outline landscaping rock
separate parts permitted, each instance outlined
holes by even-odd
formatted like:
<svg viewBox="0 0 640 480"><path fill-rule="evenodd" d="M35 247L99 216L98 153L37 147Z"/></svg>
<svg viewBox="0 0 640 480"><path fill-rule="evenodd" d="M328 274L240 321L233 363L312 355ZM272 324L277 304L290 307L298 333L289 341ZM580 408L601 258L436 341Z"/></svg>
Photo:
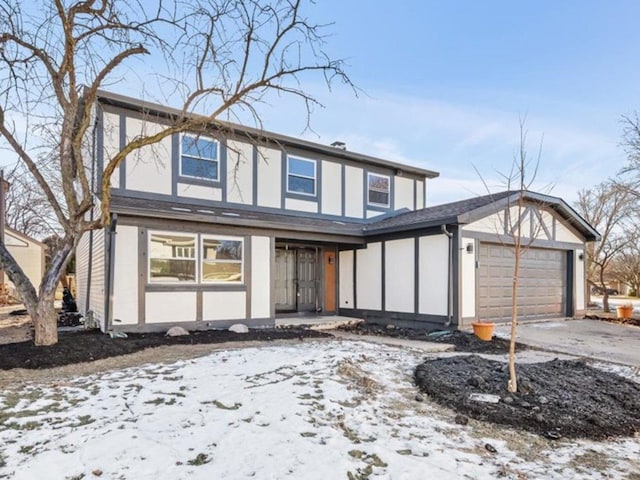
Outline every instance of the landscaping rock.
<svg viewBox="0 0 640 480"><path fill-rule="evenodd" d="M455 418L455 423L465 426L467 425L469 421L468 417L467 417L463 415L457 415Z"/></svg>
<svg viewBox="0 0 640 480"><path fill-rule="evenodd" d="M417 402L422 402L424 399L422 395L416 395L415 400Z"/></svg>
<svg viewBox="0 0 640 480"><path fill-rule="evenodd" d="M189 332L185 329L181 327L177 326L171 328L167 331L166 336L172 337L185 336L189 335Z"/></svg>
<svg viewBox="0 0 640 480"><path fill-rule="evenodd" d="M231 326L227 329L231 332L244 334L249 333L249 328L244 324L239 323Z"/></svg>

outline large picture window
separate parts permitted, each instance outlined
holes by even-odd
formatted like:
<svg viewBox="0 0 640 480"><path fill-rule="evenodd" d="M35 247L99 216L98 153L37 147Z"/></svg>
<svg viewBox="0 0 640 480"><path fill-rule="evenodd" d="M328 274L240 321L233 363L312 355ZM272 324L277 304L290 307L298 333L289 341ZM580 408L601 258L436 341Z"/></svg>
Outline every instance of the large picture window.
<svg viewBox="0 0 640 480"><path fill-rule="evenodd" d="M386 207L390 207L390 177L385 175L381 175L373 173L368 173L368 204L373 206Z"/></svg>
<svg viewBox="0 0 640 480"><path fill-rule="evenodd" d="M243 280L243 240L236 238L202 236L202 266L201 270L202 282L209 283L241 283Z"/></svg>
<svg viewBox="0 0 640 480"><path fill-rule="evenodd" d="M214 181L219 181L218 142L210 138L187 135L183 135L181 141L180 166L180 175L190 177Z"/></svg>
<svg viewBox="0 0 640 480"><path fill-rule="evenodd" d="M314 160L310 160L293 157L288 157L287 193L295 193L312 196L316 196L316 163Z"/></svg>
<svg viewBox="0 0 640 480"><path fill-rule="evenodd" d="M154 283L169 282L195 282L196 278L196 236L187 234L151 233L149 240L149 281Z"/></svg>

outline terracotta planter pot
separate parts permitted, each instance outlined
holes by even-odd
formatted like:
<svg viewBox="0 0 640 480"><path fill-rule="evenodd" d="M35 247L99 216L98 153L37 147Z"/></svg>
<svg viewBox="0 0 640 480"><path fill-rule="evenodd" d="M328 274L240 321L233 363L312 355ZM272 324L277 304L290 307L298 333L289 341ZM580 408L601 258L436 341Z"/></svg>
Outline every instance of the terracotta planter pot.
<svg viewBox="0 0 640 480"><path fill-rule="evenodd" d="M627 319L632 317L633 313L633 306L629 305L625 305L621 306L617 306L616 308L617 318L623 319Z"/></svg>
<svg viewBox="0 0 640 480"><path fill-rule="evenodd" d="M489 322L475 322L472 323L474 334L480 339L484 341L491 341L493 336L494 328L494 324Z"/></svg>

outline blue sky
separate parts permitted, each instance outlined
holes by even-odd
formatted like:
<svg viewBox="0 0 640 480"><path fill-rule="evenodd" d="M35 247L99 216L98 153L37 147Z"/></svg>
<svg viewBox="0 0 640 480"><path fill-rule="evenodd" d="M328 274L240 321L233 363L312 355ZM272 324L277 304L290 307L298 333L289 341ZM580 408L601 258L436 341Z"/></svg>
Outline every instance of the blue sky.
<svg viewBox="0 0 640 480"><path fill-rule="evenodd" d="M395 2L376 0L319 0L307 9L314 22L335 22L328 30L326 50L332 57L347 59L349 75L363 92L357 97L348 89L338 87L329 92L318 78L302 85L326 106L312 115L312 131L305 131L305 114L300 103L291 98L278 98L260 108L265 129L329 144L335 140L346 141L348 149L439 171L442 175L429 183L428 201L430 205L486 193L475 166L493 191L503 189L498 172L508 172L518 145L520 117L526 116L526 127L529 131L528 153L534 157L543 136L542 155L535 189L543 191L552 186L551 193L574 202L577 191L618 173L626 161L620 142L622 128L621 116L640 108L640 63L636 58L640 39L640 3L634 0L602 1L446 1L406 0ZM105 87L114 92L143 97L150 87L145 84L146 75L154 71L154 62L147 59L133 67L121 82Z"/></svg>
<svg viewBox="0 0 640 480"><path fill-rule="evenodd" d="M552 184L552 193L573 201L578 190L595 184L618 171L625 163L624 151L620 146L621 116L640 108L640 65L634 53L640 44L640 2L631 1L601 2L590 1L542 2L471 1L439 2L406 0L402 2L321 0L314 10L318 19L335 21L327 50L335 56L348 59L350 76L367 93L355 99L345 88L326 93L317 85L309 85L327 107L311 118L315 134L307 132L305 137L325 143L343 139L350 149L424 166L442 173L431 185L429 200L430 205L485 192L483 185L473 168L474 164L494 191L501 188L497 172L507 172L518 145L518 117L526 115L530 156L534 156L544 135L540 169L535 187L541 190ZM302 133L295 107L284 104L265 111L265 128L295 135Z"/></svg>

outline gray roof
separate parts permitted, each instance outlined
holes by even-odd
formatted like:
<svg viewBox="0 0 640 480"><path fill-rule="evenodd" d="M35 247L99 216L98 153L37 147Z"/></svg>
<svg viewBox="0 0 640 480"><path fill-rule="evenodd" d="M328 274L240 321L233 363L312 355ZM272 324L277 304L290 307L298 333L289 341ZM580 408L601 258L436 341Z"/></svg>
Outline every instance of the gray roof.
<svg viewBox="0 0 640 480"><path fill-rule="evenodd" d="M343 159L404 172L426 178L435 178L439 176L439 172L382 159L372 156L317 143L264 130L249 127L225 121L217 121L210 126L231 133L249 136L254 141L262 141L273 142L284 147L300 148L307 151L331 156L337 159ZM181 110L106 91L98 90L98 97L99 101L124 108L139 111L145 111L158 116L180 116L184 114ZM198 117L198 115L189 113L189 117Z"/></svg>
<svg viewBox="0 0 640 480"><path fill-rule="evenodd" d="M257 211L251 207L237 208L226 206L199 206L189 203L113 195L111 209L115 213L156 217L237 226L263 228L293 232L301 232L339 236L351 243L363 243L359 239L370 236L408 231L445 225L462 225L470 223L516 203L520 193L516 191L504 191L493 194L481 196L413 211L392 212L381 217L376 217L367 221L358 220L354 221L312 217L300 214ZM556 211L584 236L587 241L599 240L600 235L588 223L560 198L533 192L525 191L524 196L525 200L543 204Z"/></svg>
<svg viewBox="0 0 640 480"><path fill-rule="evenodd" d="M430 207L415 211L408 211L367 225L364 230L365 235L370 235L397 232L450 224L464 225L477 220L506 207L517 203L521 191L504 191L498 193L475 197L455 202ZM599 240L600 236L595 229L561 198L529 191L523 191L524 200L546 205L557 212L584 236L587 241Z"/></svg>

